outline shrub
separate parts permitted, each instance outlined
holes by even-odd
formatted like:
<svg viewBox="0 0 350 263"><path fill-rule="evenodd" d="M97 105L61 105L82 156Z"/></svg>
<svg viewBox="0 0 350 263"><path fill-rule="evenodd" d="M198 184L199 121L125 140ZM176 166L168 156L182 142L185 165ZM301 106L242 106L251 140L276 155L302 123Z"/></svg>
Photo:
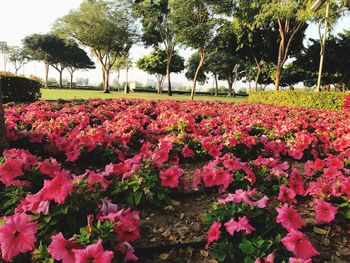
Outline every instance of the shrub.
<svg viewBox="0 0 350 263"><path fill-rule="evenodd" d="M343 92L320 92L320 93L304 91L279 91L277 92L254 92L250 93L249 98L249 103L255 103L268 104L280 106L299 107L303 108L318 109L340 110L343 106L343 104L347 94Z"/></svg>
<svg viewBox="0 0 350 263"><path fill-rule="evenodd" d="M33 102L37 100L41 97L41 91L40 93L41 84L37 79L31 78L27 78L23 76L16 76L10 73L4 72L0 72L0 86L2 89L4 102L11 102L9 101L18 102Z"/></svg>

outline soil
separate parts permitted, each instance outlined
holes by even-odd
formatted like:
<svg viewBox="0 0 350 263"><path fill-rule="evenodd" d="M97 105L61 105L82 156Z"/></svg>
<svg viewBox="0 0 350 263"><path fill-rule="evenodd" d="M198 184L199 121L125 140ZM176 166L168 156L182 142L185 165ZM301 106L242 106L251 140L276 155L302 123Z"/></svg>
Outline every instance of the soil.
<svg viewBox="0 0 350 263"><path fill-rule="evenodd" d="M160 209L147 208L140 211L141 220L140 225L141 238L134 243L139 262L146 263L215 263L217 261L209 257L208 251L204 249L206 241L206 234L202 226L204 215L218 199L219 194L206 192L201 189L196 189L184 194L180 198L176 198L177 203ZM317 225L315 221L315 214L312 209L313 205L309 201L297 205L297 208L305 223L303 231L314 245L321 255L313 258L313 262L320 263L350 263L350 237L349 233L350 226L332 226L329 228L321 225ZM182 164L187 179L191 179L195 170L201 167L207 163ZM313 231L315 225L322 229L329 230L327 234L318 234Z"/></svg>

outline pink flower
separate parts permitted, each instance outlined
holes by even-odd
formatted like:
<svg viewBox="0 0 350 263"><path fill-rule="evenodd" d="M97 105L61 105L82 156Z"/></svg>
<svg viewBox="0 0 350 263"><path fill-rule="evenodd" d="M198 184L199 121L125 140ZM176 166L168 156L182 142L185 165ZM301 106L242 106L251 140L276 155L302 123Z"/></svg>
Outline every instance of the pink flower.
<svg viewBox="0 0 350 263"><path fill-rule="evenodd" d="M46 200L53 200L57 203L59 204L63 204L64 203L67 196L70 195L73 189L73 185L70 181L67 175L64 174L60 172L54 172L55 178L49 181L50 180L45 180L44 182L44 186L42 190L43 192L43 199Z"/></svg>
<svg viewBox="0 0 350 263"><path fill-rule="evenodd" d="M339 209L333 206L329 203L323 200L319 200L316 206L315 205L316 217L316 221L319 223L329 223L333 221Z"/></svg>
<svg viewBox="0 0 350 263"><path fill-rule="evenodd" d="M306 259L306 260L298 258L289 258L289 263L312 263L312 259Z"/></svg>
<svg viewBox="0 0 350 263"><path fill-rule="evenodd" d="M295 196L296 198L296 192L295 194L294 190L290 189L286 186L285 185L281 185L279 191L278 200L281 202L296 203Z"/></svg>
<svg viewBox="0 0 350 263"><path fill-rule="evenodd" d="M274 263L275 258L275 254L274 253L270 253L269 255L264 258L265 263Z"/></svg>
<svg viewBox="0 0 350 263"><path fill-rule="evenodd" d="M186 158L190 157L193 158L194 158L194 152L190 149L189 145L186 145L182 150L182 155Z"/></svg>
<svg viewBox="0 0 350 263"><path fill-rule="evenodd" d="M75 241L70 240L66 240L63 236L61 232L51 237L52 241L50 245L48 246L48 250L52 257L56 260L62 260L62 263L74 263L75 261L75 257L73 251L73 249L79 248L79 247L75 242Z"/></svg>
<svg viewBox="0 0 350 263"><path fill-rule="evenodd" d="M281 241L288 251L292 252L298 258L305 259L309 259L314 256L319 255L319 252L314 248L312 244L305 236L302 232L298 231L292 229Z"/></svg>
<svg viewBox="0 0 350 263"><path fill-rule="evenodd" d="M249 222L248 218L245 216L243 217L239 217L237 224L238 224L238 231L245 231L245 234L249 234L253 232L254 230L255 232L255 228L250 225Z"/></svg>
<svg viewBox="0 0 350 263"><path fill-rule="evenodd" d="M59 172L61 168L61 164L58 163L56 159L52 158L50 158L43 161L44 162L39 162L38 164L40 172L44 174L51 176L49 177L54 177L54 172Z"/></svg>
<svg viewBox="0 0 350 263"><path fill-rule="evenodd" d="M116 248L118 252L125 255L123 259L123 261L127 262L128 261L138 261L138 257L135 255L135 251L133 247L127 242L124 242Z"/></svg>
<svg viewBox="0 0 350 263"><path fill-rule="evenodd" d="M160 177L162 181L162 186L167 187L174 188L178 187L179 183L179 179L183 174L183 170L181 169L177 166L172 166L172 167L165 170L160 173Z"/></svg>
<svg viewBox="0 0 350 263"><path fill-rule="evenodd" d="M7 186L16 185L20 185L21 183L20 181L16 180L14 180L15 178L24 174L22 170L22 163L16 159L9 158L11 159L8 159L1 165L0 170L0 181L1 181Z"/></svg>
<svg viewBox="0 0 350 263"><path fill-rule="evenodd" d="M209 231L207 232L208 240L206 245L206 249L208 248L210 244L219 239L221 233L220 229L221 227L221 223L219 222L214 222L210 227Z"/></svg>
<svg viewBox="0 0 350 263"><path fill-rule="evenodd" d="M236 221L235 221L232 217L229 221L224 224L228 233L232 236L234 235L234 232L239 232L239 227Z"/></svg>
<svg viewBox="0 0 350 263"><path fill-rule="evenodd" d="M113 259L114 255L112 251L104 251L103 249L102 242L100 239L97 244L90 245L84 249L73 249L73 250L75 257L75 263L87 263L91 262L98 263L111 263L112 259Z"/></svg>
<svg viewBox="0 0 350 263"><path fill-rule="evenodd" d="M277 223L280 223L283 227L289 231L293 230L292 229L296 230L301 228L304 224L303 220L302 219L298 213L293 207L288 205L289 204L283 204L285 205L281 208L276 208L276 209L278 213L276 220Z"/></svg>
<svg viewBox="0 0 350 263"><path fill-rule="evenodd" d="M114 231L117 233L119 242L123 242L125 241L130 242L135 240L139 238L140 234L138 230L140 220L138 212L132 212L131 213L129 209L122 212L115 221L116 223L114 227Z"/></svg>
<svg viewBox="0 0 350 263"><path fill-rule="evenodd" d="M237 189L234 194L228 194L226 198L218 200L218 204L225 204L230 202L237 203L241 203L242 201L246 196L246 191L244 191L241 189Z"/></svg>
<svg viewBox="0 0 350 263"><path fill-rule="evenodd" d="M1 253L4 260L9 261L14 257L21 253L24 253L30 251L35 248L34 244L36 240L35 235L38 228L37 223L32 221L28 215L23 213L21 214L16 214L10 217L5 218L5 222L0 228L0 239Z"/></svg>

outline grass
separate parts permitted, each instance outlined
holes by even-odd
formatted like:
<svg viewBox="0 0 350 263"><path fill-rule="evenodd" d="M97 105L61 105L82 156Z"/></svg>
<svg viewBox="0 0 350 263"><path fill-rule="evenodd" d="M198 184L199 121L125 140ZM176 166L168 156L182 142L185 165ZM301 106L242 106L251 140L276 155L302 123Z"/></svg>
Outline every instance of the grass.
<svg viewBox="0 0 350 263"><path fill-rule="evenodd" d="M175 94L170 97L165 94L141 93L131 93L127 94L119 92L113 92L109 94L106 94L101 91L85 90L48 89L41 89L42 95L42 100L53 100L62 99L66 100L79 99L89 99L100 98L104 99L123 98L129 98L152 99L156 100L160 99L183 100L190 100L190 95L181 95ZM243 102L247 101L247 97L223 97L207 96L199 95L195 97L195 100L216 100L234 102Z"/></svg>

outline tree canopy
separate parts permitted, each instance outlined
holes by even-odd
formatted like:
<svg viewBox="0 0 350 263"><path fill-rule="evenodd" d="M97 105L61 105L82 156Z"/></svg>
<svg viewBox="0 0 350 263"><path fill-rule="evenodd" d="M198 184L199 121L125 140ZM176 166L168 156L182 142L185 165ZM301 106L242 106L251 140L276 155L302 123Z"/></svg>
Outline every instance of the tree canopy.
<svg viewBox="0 0 350 263"><path fill-rule="evenodd" d="M102 66L104 90L107 94L109 91L109 74L118 56L128 52L136 40L135 25L131 15L131 7L129 1L123 0L110 1L108 0L84 0L80 5L79 9L70 11L67 15L57 20L54 28L57 33L63 35L67 38L71 38L90 48Z"/></svg>

